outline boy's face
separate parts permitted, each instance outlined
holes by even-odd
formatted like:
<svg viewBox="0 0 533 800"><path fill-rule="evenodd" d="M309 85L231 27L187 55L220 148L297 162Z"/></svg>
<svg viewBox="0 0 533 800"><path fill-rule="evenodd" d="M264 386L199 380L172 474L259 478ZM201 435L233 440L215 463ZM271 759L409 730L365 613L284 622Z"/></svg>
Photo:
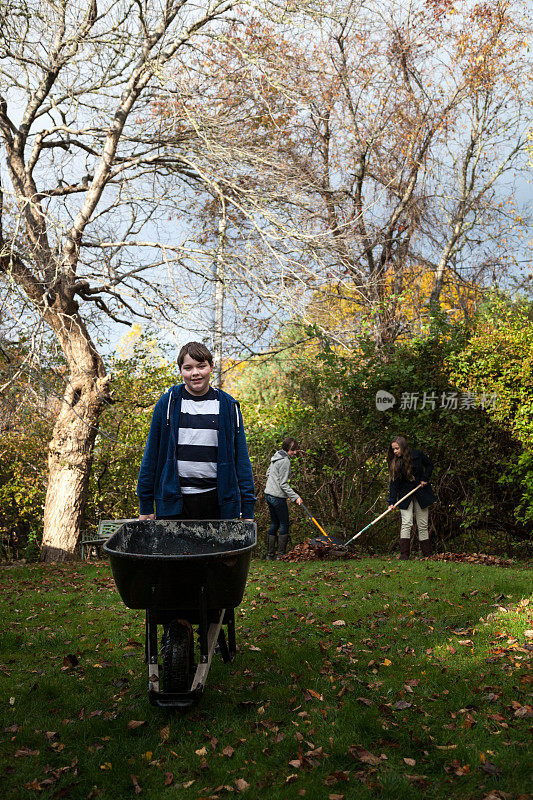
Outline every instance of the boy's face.
<svg viewBox="0 0 533 800"><path fill-rule="evenodd" d="M182 365L180 371L187 389L192 394L198 396L206 394L209 388L209 383L212 370L211 364L207 361L197 361L188 354L186 354Z"/></svg>

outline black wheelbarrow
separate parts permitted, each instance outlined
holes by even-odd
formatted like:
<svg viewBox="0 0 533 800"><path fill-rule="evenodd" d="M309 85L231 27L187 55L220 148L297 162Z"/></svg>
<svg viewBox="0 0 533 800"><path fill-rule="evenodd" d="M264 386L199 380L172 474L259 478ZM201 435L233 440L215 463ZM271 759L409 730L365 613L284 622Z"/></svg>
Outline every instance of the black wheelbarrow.
<svg viewBox="0 0 533 800"><path fill-rule="evenodd" d="M108 539L103 548L109 557L117 588L126 606L133 609L146 608L145 660L149 670L149 700L153 705L169 708L188 708L196 704L202 696L217 643L224 662L232 662L236 653L234 609L242 602L252 551L257 543L256 523L237 520L190 521L172 520L127 521ZM193 626L198 626L199 658L196 664ZM158 647L158 625L162 625L161 660Z"/></svg>

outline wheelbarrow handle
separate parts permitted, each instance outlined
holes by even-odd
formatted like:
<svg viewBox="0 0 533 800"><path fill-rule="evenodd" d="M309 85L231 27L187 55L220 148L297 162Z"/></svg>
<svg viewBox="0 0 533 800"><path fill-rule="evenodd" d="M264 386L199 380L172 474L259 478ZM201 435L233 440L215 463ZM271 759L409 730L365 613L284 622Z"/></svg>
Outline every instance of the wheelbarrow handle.
<svg viewBox="0 0 533 800"><path fill-rule="evenodd" d="M422 484L420 484L409 492L376 518L368 525L362 529L344 544L345 547L357 538L364 532L371 527L391 511L395 509L402 502L413 494L420 488L421 488Z"/></svg>

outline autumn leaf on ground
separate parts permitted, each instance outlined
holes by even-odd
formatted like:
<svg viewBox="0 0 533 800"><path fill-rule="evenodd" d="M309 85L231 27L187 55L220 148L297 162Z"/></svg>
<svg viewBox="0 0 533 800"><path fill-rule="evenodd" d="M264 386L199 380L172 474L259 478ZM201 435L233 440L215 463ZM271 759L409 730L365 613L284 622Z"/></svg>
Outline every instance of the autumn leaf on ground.
<svg viewBox="0 0 533 800"><path fill-rule="evenodd" d="M394 703L393 708L399 710L404 710L411 707L412 705L410 702L402 700L401 700Z"/></svg>
<svg viewBox="0 0 533 800"><path fill-rule="evenodd" d="M234 753L234 749L232 747L228 745L222 750L222 754L227 757L232 757Z"/></svg>
<svg viewBox="0 0 533 800"><path fill-rule="evenodd" d="M326 786L332 786L337 783L341 781L348 782L350 773L347 771L339 771L331 773L323 782Z"/></svg>
<svg viewBox="0 0 533 800"><path fill-rule="evenodd" d="M312 689L306 689L306 693L315 698L316 699L323 701L324 699L323 695Z"/></svg>
<svg viewBox="0 0 533 800"><path fill-rule="evenodd" d="M75 654L68 654L64 656L63 662L62 671L67 671L76 668L79 664L79 660Z"/></svg>
<svg viewBox="0 0 533 800"><path fill-rule="evenodd" d="M449 765L445 765L444 769L447 774L453 774L457 776L462 776L470 773L470 764L461 765L459 759L454 759Z"/></svg>
<svg viewBox="0 0 533 800"><path fill-rule="evenodd" d="M361 697L359 697L355 699L357 700L357 701L362 703L367 706L369 706L373 705L373 701L372 701L369 699Z"/></svg>
<svg viewBox="0 0 533 800"><path fill-rule="evenodd" d="M487 762L481 765L481 770L485 773L489 775L497 775L501 774L501 768L491 762Z"/></svg>
<svg viewBox="0 0 533 800"><path fill-rule="evenodd" d="M369 764L375 766L381 763L381 758L371 753L363 747L357 746L351 746L348 751L355 757L356 757L364 763Z"/></svg>
<svg viewBox="0 0 533 800"><path fill-rule="evenodd" d="M130 720L127 724L127 729L129 730L133 730L143 726L147 725L147 721L145 720Z"/></svg>
<svg viewBox="0 0 533 800"><path fill-rule="evenodd" d="M32 750L25 746L20 748L15 752L14 757L17 758L29 756L35 756L39 755L40 751L38 750Z"/></svg>
<svg viewBox="0 0 533 800"><path fill-rule="evenodd" d="M138 776L132 774L131 777L133 783L135 794L139 794L142 792L142 788L139 783Z"/></svg>
<svg viewBox="0 0 533 800"><path fill-rule="evenodd" d="M248 789L250 785L246 780L240 778L235 781L235 786L237 790L237 791L242 792L246 791Z"/></svg>

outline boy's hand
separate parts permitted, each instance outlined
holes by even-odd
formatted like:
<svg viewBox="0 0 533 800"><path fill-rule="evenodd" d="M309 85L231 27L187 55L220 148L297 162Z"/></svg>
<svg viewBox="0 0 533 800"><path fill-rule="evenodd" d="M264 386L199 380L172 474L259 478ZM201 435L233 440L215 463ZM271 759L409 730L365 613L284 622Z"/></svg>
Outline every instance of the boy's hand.
<svg viewBox="0 0 533 800"><path fill-rule="evenodd" d="M155 520L155 514L153 513L146 515L139 514L139 520L142 521L151 520Z"/></svg>
<svg viewBox="0 0 533 800"><path fill-rule="evenodd" d="M296 501L295 501L297 505L301 505L302 503L303 502L301 497L298 497Z"/></svg>

